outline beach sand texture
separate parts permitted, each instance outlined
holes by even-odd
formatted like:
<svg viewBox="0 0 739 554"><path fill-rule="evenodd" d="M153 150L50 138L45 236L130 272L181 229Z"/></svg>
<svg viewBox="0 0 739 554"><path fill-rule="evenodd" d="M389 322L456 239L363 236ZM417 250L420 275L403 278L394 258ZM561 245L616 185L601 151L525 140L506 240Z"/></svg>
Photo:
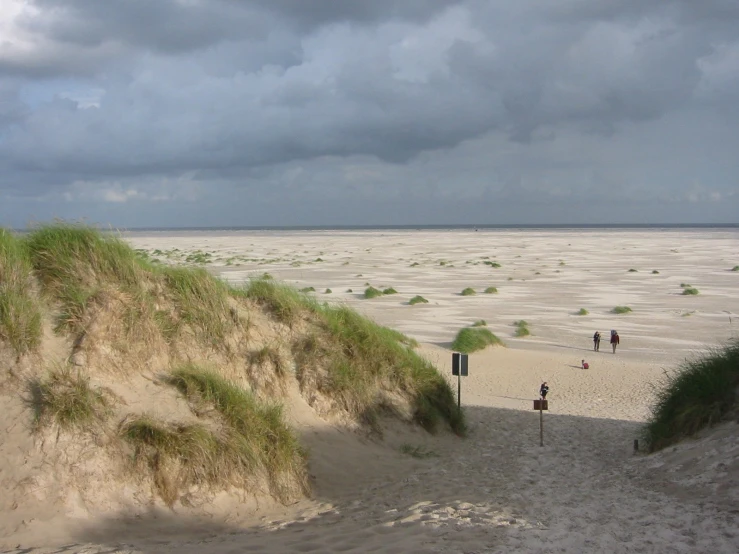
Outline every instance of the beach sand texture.
<svg viewBox="0 0 739 554"><path fill-rule="evenodd" d="M470 375L462 381L462 401L470 423L469 437L435 436L398 424L390 425L382 442L322 422L303 402L293 401L289 415L310 450L316 497L285 508L260 513L221 520L158 512L132 520L116 516L80 518L67 525L64 548L51 548L42 533L7 546L7 552L135 552L230 553L245 552L512 553L657 552L736 553L739 549L739 434L734 421L655 455L633 454L633 441L648 413L655 385L686 356L735 336L739 309L739 273L730 270L739 263L739 231L733 230L371 231L127 233L127 241L158 259L176 261L199 251L213 261L207 267L233 283L265 273L299 287L315 287L318 300L345 303L385 325L399 329L421 342L420 351L451 379L449 345L458 329L480 319L508 345L470 355ZM539 446L539 414L530 408L542 379L550 383L550 411L544 414L544 447ZM393 287L399 293L368 300L361 297L367 282L379 289ZM618 329L622 342L615 356L606 341L611 328ZM531 336L516 339L514 320L528 321ZM592 352L592 333L597 329L604 335L600 353ZM630 306L634 312L622 316L609 313L614 306ZM699 289L698 296L682 295L681 282ZM414 295L422 295L429 304L407 305ZM459 295L466 286L477 290L474 296ZM582 358L590 363L589 371L580 368ZM497 295L482 292L494 285ZM573 315L584 307L590 315Z"/></svg>

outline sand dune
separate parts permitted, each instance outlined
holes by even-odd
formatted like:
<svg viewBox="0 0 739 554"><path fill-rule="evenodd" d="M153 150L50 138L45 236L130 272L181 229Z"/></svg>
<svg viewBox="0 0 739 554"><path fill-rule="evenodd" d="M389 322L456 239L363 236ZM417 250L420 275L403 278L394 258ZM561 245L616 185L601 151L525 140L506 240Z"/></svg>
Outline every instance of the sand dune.
<svg viewBox="0 0 739 554"><path fill-rule="evenodd" d="M739 273L729 271L737 262L739 235L736 231L521 231L435 232L370 232L131 234L129 239L137 249L211 252L211 268L231 281L266 272L295 285L314 287L320 300L346 302L384 324L396 327L423 342L421 351L451 379L449 342L460 327L482 318L510 347L489 349L470 357L470 376L463 379L462 400L470 422L470 437L432 436L407 426L389 425L381 442L326 424L301 402L293 402L290 415L311 453L311 468L316 497L286 508L264 510L248 517L200 518L159 511L133 519L111 515L70 520L64 547L52 547L42 532L19 543L0 541L11 552L155 553L322 552L436 553L739 552L738 471L739 435L734 422L656 455L634 454L633 445L663 372L692 352L731 337L738 322L729 323L729 315L739 312ZM545 447L539 447L539 414L530 408L542 379L550 382L550 411L545 414ZM596 328L606 336L610 328L618 328L623 342L615 356L604 342L600 353L593 353L590 338ZM359 297L365 283L396 288L399 294L366 301ZM527 319L533 336L523 339L513 337L513 320ZM701 290L698 296L682 296L680 283L689 283ZM616 305L630 305L634 312L620 317L608 312ZM407 300L419 293L430 303L408 307ZM474 297L458 296L466 285L479 291ZM497 286L499 294L482 294L486 286ZM583 357L591 363L589 371L579 368ZM583 307L592 315L572 315ZM484 264L496 260L500 268Z"/></svg>

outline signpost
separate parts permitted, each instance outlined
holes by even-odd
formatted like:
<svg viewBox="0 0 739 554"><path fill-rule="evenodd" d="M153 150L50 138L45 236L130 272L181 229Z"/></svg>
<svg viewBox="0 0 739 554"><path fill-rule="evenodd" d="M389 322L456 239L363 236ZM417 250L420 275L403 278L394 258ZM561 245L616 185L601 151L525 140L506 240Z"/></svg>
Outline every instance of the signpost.
<svg viewBox="0 0 739 554"><path fill-rule="evenodd" d="M452 376L456 375L458 378L458 411L461 411L461 376L468 376L468 355L454 352L452 356Z"/></svg>
<svg viewBox="0 0 739 554"><path fill-rule="evenodd" d="M539 410L540 414L540 446L544 447L543 436L543 411L546 410L548 411L548 401L544 399L540 399L538 400L534 400L534 410Z"/></svg>

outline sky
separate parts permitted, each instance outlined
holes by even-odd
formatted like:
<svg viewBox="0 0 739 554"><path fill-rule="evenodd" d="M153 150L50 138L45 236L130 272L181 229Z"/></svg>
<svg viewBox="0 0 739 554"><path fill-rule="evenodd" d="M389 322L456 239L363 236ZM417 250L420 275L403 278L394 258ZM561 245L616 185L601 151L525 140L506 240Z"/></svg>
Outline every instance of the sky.
<svg viewBox="0 0 739 554"><path fill-rule="evenodd" d="M20 228L56 218L123 227L483 224L650 223L739 223L739 0L387 0L0 0L0 226Z"/></svg>

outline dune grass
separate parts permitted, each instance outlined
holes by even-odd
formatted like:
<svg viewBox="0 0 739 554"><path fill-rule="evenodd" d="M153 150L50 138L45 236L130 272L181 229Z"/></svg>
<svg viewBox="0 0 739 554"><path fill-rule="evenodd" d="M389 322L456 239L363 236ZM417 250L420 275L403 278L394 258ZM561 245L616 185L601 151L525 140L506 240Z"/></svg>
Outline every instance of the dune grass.
<svg viewBox="0 0 739 554"><path fill-rule="evenodd" d="M652 273L653 274L657 274L661 273L657 270L652 270L651 274Z"/></svg>
<svg viewBox="0 0 739 554"><path fill-rule="evenodd" d="M582 316L589 315L589 311L588 310L584 308L580 308L576 315Z"/></svg>
<svg viewBox="0 0 739 554"><path fill-rule="evenodd" d="M665 377L665 381L657 392L657 397L644 431L644 436L651 451L659 450L695 433L706 427L720 422L737 404L736 390L739 385L739 340L735 339L724 347L697 358L685 361L676 372Z"/></svg>
<svg viewBox="0 0 739 554"><path fill-rule="evenodd" d="M688 287L683 288L682 295L698 295L700 291L696 288L688 286Z"/></svg>
<svg viewBox="0 0 739 554"><path fill-rule="evenodd" d="M8 343L18 356L33 351L40 345L42 334L42 320L40 307L33 292L32 267L27 251L22 241L15 237L10 231L0 228L0 340Z"/></svg>
<svg viewBox="0 0 739 554"><path fill-rule="evenodd" d="M734 266L731 270L731 271L738 272L739 272L739 265Z"/></svg>
<svg viewBox="0 0 739 554"><path fill-rule="evenodd" d="M304 385L311 384L322 393L330 396L338 406L374 426L378 415L388 406L383 391L396 390L404 393L411 401L414 420L430 432L434 432L442 422L446 422L456 434L465 434L464 414L458 413L454 396L448 384L432 364L410 349L416 342L399 332L379 325L345 306L321 306L316 313L330 341L317 335L307 336L295 344L293 349L298 365L298 378ZM317 360L321 360L325 371L316 367Z"/></svg>
<svg viewBox="0 0 739 554"><path fill-rule="evenodd" d="M485 348L492 345L505 345L502 341L488 329L480 327L467 327L461 329L457 334L451 346L454 351L468 354Z"/></svg>
<svg viewBox="0 0 739 554"><path fill-rule="evenodd" d="M636 272L639 270L632 268L631 268L627 271L630 272Z"/></svg>
<svg viewBox="0 0 739 554"><path fill-rule="evenodd" d="M388 295L397 294L397 290L392 287L388 287L388 288L383 289L382 294L384 295Z"/></svg>
<svg viewBox="0 0 739 554"><path fill-rule="evenodd" d="M625 314L630 313L633 311L630 307L626 306L615 306L611 311L612 313L617 314Z"/></svg>
<svg viewBox="0 0 739 554"><path fill-rule="evenodd" d="M232 472L264 473L269 477L270 492L277 498L285 500L296 494L295 485L299 484L303 489L306 485L306 454L294 433L285 422L282 406L275 403L260 402L251 393L213 372L192 364L186 364L174 370L168 380L175 387L196 407L211 406L218 411L225 425L224 436L206 446L211 450L209 457L221 460Z"/></svg>
<svg viewBox="0 0 739 554"><path fill-rule="evenodd" d="M491 287L487 287L484 291L485 294L496 294L498 293L498 289L496 287L490 286Z"/></svg>
<svg viewBox="0 0 739 554"><path fill-rule="evenodd" d="M69 366L64 366L52 370L45 380L31 382L31 389L32 402L35 413L35 421L37 428L54 422L61 428L67 430L74 428L81 429L88 426L97 420L102 420L110 413L110 399L99 390L90 386L89 378Z"/></svg>
<svg viewBox="0 0 739 554"><path fill-rule="evenodd" d="M474 322L471 326L474 327L482 327L487 326L487 322L485 320L481 319Z"/></svg>
<svg viewBox="0 0 739 554"><path fill-rule="evenodd" d="M531 334L528 328L528 323L524 320L519 320L512 323L516 327L515 336L518 337L523 337L528 336Z"/></svg>
<svg viewBox="0 0 739 554"><path fill-rule="evenodd" d="M305 287L298 290L300 291L298 292L305 293L315 292L316 289L314 287L310 286L309 287Z"/></svg>
<svg viewBox="0 0 739 554"><path fill-rule="evenodd" d="M423 297L419 295L416 295L409 300L409 305L413 305L421 303L428 303L428 300Z"/></svg>
<svg viewBox="0 0 739 554"><path fill-rule="evenodd" d="M328 288L326 288L324 292L326 294L332 294L332 289Z"/></svg>
<svg viewBox="0 0 739 554"><path fill-rule="evenodd" d="M476 294L476 292L473 288L469 287L468 287L464 289L463 289L460 294L463 296L471 296Z"/></svg>
<svg viewBox="0 0 739 554"><path fill-rule="evenodd" d="M244 288L232 290L232 294L239 296L245 296L261 305L277 320L288 325L295 324L301 312L307 308L312 310L315 305L315 301L304 293L286 285L260 279L250 281Z"/></svg>
<svg viewBox="0 0 739 554"><path fill-rule="evenodd" d="M501 266L501 264L497 262L493 261L484 261L483 263L493 268L500 268Z"/></svg>
<svg viewBox="0 0 739 554"><path fill-rule="evenodd" d="M370 299L378 297L383 295L382 291L372 286L370 286L365 289L364 294L364 298L366 299Z"/></svg>

